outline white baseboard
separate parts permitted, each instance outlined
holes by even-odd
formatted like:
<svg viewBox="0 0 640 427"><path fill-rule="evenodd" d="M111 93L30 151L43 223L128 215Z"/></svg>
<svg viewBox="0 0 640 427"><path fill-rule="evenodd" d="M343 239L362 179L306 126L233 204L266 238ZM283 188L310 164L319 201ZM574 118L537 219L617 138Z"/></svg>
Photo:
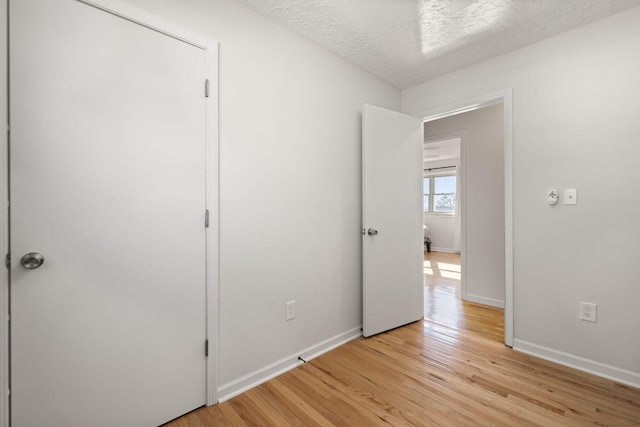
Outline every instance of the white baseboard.
<svg viewBox="0 0 640 427"><path fill-rule="evenodd" d="M467 294L463 294L461 297L463 300L480 304L500 308L505 308L505 302L503 301L485 297L475 295Z"/></svg>
<svg viewBox="0 0 640 427"><path fill-rule="evenodd" d="M517 339L515 339L513 349L518 351L582 371L602 377L636 388L640 388L640 373L630 371L567 353Z"/></svg>
<svg viewBox="0 0 640 427"><path fill-rule="evenodd" d="M460 251L449 248L444 248L436 247L432 246L431 249L432 252L438 252L455 253L460 254ZM426 253L426 248L425 251Z"/></svg>
<svg viewBox="0 0 640 427"><path fill-rule="evenodd" d="M221 403L234 397L269 380L290 370L302 364L297 358L300 357L308 361L363 335L362 334L361 326L353 329L337 335L322 342L282 359L233 381L220 386L218 390L218 402Z"/></svg>

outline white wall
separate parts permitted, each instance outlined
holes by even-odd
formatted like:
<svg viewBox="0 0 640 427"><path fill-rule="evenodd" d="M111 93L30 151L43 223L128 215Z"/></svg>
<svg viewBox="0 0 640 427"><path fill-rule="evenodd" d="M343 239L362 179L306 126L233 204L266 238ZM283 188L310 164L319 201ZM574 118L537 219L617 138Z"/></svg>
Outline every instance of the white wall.
<svg viewBox="0 0 640 427"><path fill-rule="evenodd" d="M433 214L424 213L424 224L429 227L432 242L431 249L433 251L455 252L454 247L455 216L451 215Z"/></svg>
<svg viewBox="0 0 640 427"><path fill-rule="evenodd" d="M505 291L504 200L504 124L502 103L472 111L425 123L425 138L457 132L463 134L463 182L464 242L463 299L495 306L504 306Z"/></svg>
<svg viewBox="0 0 640 427"><path fill-rule="evenodd" d="M331 338L359 334L362 320L361 257L361 109L366 102L394 109L400 109L400 91L230 0L128 0L133 4L220 42L220 340L219 373L222 397L295 362L299 354ZM285 301L296 300L296 319L285 322Z"/></svg>
<svg viewBox="0 0 640 427"><path fill-rule="evenodd" d="M516 347L640 386L640 311L636 309L640 296L640 264L636 261L640 250L640 192L636 189L640 178L639 157L640 109L640 7L628 11L461 70L403 92L403 111L415 113L506 88L513 88L514 252L514 330ZM578 187L578 204L549 206L544 195L548 188L562 188ZM579 301L598 303L598 323L591 323L578 320Z"/></svg>

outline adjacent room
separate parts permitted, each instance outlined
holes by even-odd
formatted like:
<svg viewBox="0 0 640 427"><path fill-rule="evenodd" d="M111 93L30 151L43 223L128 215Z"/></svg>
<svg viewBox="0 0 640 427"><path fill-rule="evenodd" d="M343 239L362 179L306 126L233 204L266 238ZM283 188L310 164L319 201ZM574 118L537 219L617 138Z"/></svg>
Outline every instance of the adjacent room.
<svg viewBox="0 0 640 427"><path fill-rule="evenodd" d="M461 317L467 308L483 310L492 323L479 323L474 329L485 328L487 333L504 342L505 274L505 228L504 109L501 103L425 122L424 127L424 222L430 242L425 244L425 319L450 325L459 325L464 321Z"/></svg>

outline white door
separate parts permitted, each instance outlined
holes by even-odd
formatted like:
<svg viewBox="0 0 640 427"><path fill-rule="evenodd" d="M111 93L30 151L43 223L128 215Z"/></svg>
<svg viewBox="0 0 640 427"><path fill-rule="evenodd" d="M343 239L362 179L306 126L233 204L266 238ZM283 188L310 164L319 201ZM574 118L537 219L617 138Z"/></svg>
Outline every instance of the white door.
<svg viewBox="0 0 640 427"><path fill-rule="evenodd" d="M10 4L11 220L11 403L13 427L155 426L205 404L205 100L204 96L205 56L203 50L98 9L73 0L15 0ZM37 269L28 269L21 265L21 256L30 253L41 253L45 262Z"/></svg>
<svg viewBox="0 0 640 427"><path fill-rule="evenodd" d="M423 228L422 187L423 175L422 156L423 132L421 119L371 105L365 105L363 115L363 335L370 336L421 319L424 311L423 268Z"/></svg>

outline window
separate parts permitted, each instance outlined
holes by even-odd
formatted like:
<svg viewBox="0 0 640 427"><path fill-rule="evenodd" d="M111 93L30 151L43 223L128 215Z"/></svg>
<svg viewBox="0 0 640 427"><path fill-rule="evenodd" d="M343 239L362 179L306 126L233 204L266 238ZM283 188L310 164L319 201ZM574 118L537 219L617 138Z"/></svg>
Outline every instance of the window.
<svg viewBox="0 0 640 427"><path fill-rule="evenodd" d="M435 213L455 214L456 196L456 175L433 175L425 177L423 182L424 194L423 202L424 208L424 212Z"/></svg>
<svg viewBox="0 0 640 427"><path fill-rule="evenodd" d="M430 186L430 181L431 181L430 177L426 177L425 176L423 185L424 193L424 199L423 197L424 205L424 212L429 212L430 210L430 193L431 195Z"/></svg>

